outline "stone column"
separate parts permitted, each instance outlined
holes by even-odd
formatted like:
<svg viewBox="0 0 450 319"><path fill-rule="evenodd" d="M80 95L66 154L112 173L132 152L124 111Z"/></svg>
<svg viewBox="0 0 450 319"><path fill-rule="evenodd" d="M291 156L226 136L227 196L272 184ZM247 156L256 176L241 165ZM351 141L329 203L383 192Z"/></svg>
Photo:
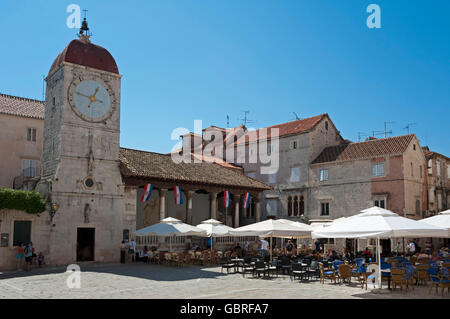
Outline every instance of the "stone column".
<svg viewBox="0 0 450 319"><path fill-rule="evenodd" d="M186 222L191 225L192 225L192 199L195 192L193 191L188 191L186 192L187 202L187 211Z"/></svg>
<svg viewBox="0 0 450 319"><path fill-rule="evenodd" d="M233 198L235 203L234 220L234 228L240 227L239 226L239 212L240 198L240 194L238 195L234 195Z"/></svg>
<svg viewBox="0 0 450 319"><path fill-rule="evenodd" d="M210 218L213 219L217 219L217 194L219 193L214 192L210 192Z"/></svg>
<svg viewBox="0 0 450 319"><path fill-rule="evenodd" d="M166 205L166 194L168 190L169 189L161 189L159 190L160 204L160 220L164 219L164 218L168 217L168 215Z"/></svg>
<svg viewBox="0 0 450 319"><path fill-rule="evenodd" d="M255 211L256 217L256 222L260 222L261 220L261 201L262 197L261 193L258 193L256 197L255 195L255 199L256 209L255 207L256 213Z"/></svg>

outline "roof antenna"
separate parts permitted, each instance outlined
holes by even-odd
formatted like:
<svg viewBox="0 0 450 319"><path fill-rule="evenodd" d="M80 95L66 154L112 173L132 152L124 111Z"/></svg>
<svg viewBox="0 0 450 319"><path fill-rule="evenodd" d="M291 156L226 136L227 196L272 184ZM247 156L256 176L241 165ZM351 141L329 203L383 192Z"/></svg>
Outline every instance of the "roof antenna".
<svg viewBox="0 0 450 319"><path fill-rule="evenodd" d="M410 127L414 125L417 125L417 123L409 123L402 129L406 129L408 132L409 135L410 133Z"/></svg>
<svg viewBox="0 0 450 319"><path fill-rule="evenodd" d="M238 119L243 121L243 125L246 126L247 123L255 123L256 121L248 119L247 116L248 113L250 113L250 111L242 111L244 114L244 118L242 119Z"/></svg>
<svg viewBox="0 0 450 319"><path fill-rule="evenodd" d="M229 115L226 116L227 120L227 125L226 127L228 130L229 126Z"/></svg>
<svg viewBox="0 0 450 319"><path fill-rule="evenodd" d="M296 120L300 120L300 119L296 113L297 112L293 112L293 113L296 118Z"/></svg>

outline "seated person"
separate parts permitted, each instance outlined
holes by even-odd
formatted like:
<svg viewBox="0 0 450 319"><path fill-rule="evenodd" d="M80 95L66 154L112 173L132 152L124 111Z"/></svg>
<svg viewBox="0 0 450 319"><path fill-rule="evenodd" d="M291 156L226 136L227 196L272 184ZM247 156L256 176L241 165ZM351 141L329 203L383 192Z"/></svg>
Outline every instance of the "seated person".
<svg viewBox="0 0 450 319"><path fill-rule="evenodd" d="M143 254L144 260L144 262L148 262L149 257L150 253L153 257L153 253L152 255L151 252L148 248L147 246L144 246Z"/></svg>
<svg viewBox="0 0 450 319"><path fill-rule="evenodd" d="M363 255L366 259L371 258L372 258L372 254L368 247L367 246L363 252Z"/></svg>
<svg viewBox="0 0 450 319"><path fill-rule="evenodd" d="M288 240L288 244L287 242L285 249L285 253L288 257L289 256L293 255L294 250L294 246L291 241L292 240Z"/></svg>

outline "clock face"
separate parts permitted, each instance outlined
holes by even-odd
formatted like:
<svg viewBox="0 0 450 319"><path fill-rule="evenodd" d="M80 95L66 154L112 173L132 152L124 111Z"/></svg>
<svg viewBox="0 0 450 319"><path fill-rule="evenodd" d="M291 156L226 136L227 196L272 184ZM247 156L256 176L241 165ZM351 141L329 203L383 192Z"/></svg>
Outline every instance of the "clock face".
<svg viewBox="0 0 450 319"><path fill-rule="evenodd" d="M111 105L111 99L115 100L111 95L111 91L107 85L100 80L95 78L76 78L69 87L69 101L75 113L84 120L92 122L101 122L107 119L112 113L114 109Z"/></svg>
<svg viewBox="0 0 450 319"><path fill-rule="evenodd" d="M84 80L79 83L75 88L73 97L74 103L80 113L84 115L89 118L96 119L100 119L107 114L109 110L111 105L110 98L109 94L103 85L93 80Z"/></svg>

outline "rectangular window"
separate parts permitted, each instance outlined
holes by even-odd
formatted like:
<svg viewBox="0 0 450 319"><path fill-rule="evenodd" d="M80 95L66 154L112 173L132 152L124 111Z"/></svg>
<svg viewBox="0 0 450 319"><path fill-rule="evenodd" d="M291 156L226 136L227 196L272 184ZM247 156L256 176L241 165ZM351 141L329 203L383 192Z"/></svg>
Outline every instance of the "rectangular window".
<svg viewBox="0 0 450 319"><path fill-rule="evenodd" d="M319 174L320 180L321 181L326 181L328 180L329 170L327 169L321 169Z"/></svg>
<svg viewBox="0 0 450 319"><path fill-rule="evenodd" d="M424 177L423 176L423 170L422 165L419 166L420 178Z"/></svg>
<svg viewBox="0 0 450 319"><path fill-rule="evenodd" d="M374 202L374 206L376 206L384 209L386 208L385 201L384 199L380 200L375 200Z"/></svg>
<svg viewBox="0 0 450 319"><path fill-rule="evenodd" d="M35 142L36 140L36 129L34 128L28 128L27 131L27 141Z"/></svg>
<svg viewBox="0 0 450 319"><path fill-rule="evenodd" d="M291 176L290 181L293 182L299 182L300 180L300 167L292 167L291 170Z"/></svg>
<svg viewBox="0 0 450 319"><path fill-rule="evenodd" d="M384 163L377 163L372 165L372 175L373 177L384 176Z"/></svg>
<svg viewBox="0 0 450 319"><path fill-rule="evenodd" d="M23 176L26 177L32 178L38 176L38 170L39 162L34 160L23 159Z"/></svg>
<svg viewBox="0 0 450 319"><path fill-rule="evenodd" d="M31 241L31 221L14 221L13 247L14 246L18 246L21 242L25 245Z"/></svg>
<svg viewBox="0 0 450 319"><path fill-rule="evenodd" d="M299 141L297 140L294 140L290 141L290 149L297 149L298 147L298 145Z"/></svg>
<svg viewBox="0 0 450 319"><path fill-rule="evenodd" d="M325 203L321 203L321 216L329 216L329 203L327 202Z"/></svg>

